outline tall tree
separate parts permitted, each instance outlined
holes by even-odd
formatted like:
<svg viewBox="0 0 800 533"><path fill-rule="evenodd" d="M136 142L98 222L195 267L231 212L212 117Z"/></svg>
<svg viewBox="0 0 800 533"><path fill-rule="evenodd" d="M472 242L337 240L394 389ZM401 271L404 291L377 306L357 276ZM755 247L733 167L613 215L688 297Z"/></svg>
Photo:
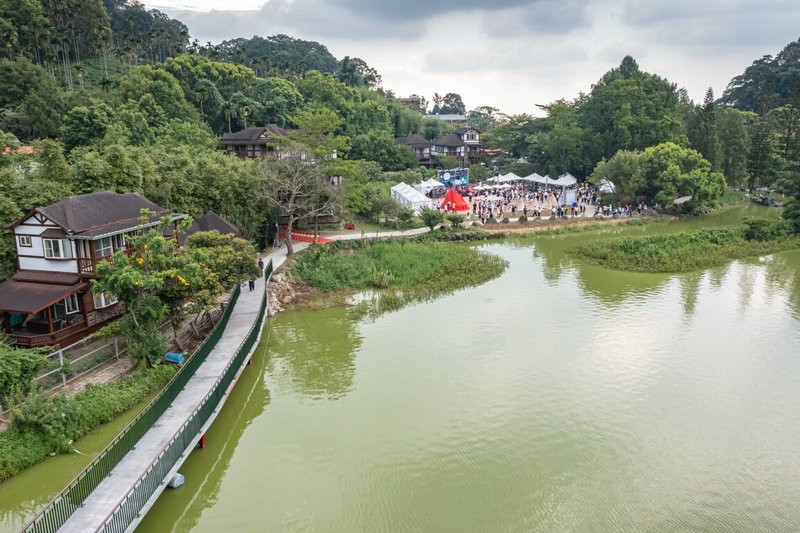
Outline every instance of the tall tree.
<svg viewBox="0 0 800 533"><path fill-rule="evenodd" d="M691 147L701 153L705 159L711 163L714 170L719 170L721 165L721 149L717 131L716 118L717 112L714 97L713 89L709 87L704 98L703 105L696 108L693 118L693 124L689 131L689 139Z"/></svg>
<svg viewBox="0 0 800 533"><path fill-rule="evenodd" d="M321 106L308 106L291 119L300 130L290 133L291 140L306 147L306 150L314 154L318 157L330 157L348 150L350 146L349 138L335 133L343 121L334 110Z"/></svg>
<svg viewBox="0 0 800 533"><path fill-rule="evenodd" d="M470 110L467 114L467 124L472 127L484 133L493 131L497 124L506 120L508 117L502 114L499 109L489 106L483 106Z"/></svg>
<svg viewBox="0 0 800 533"><path fill-rule="evenodd" d="M800 109L790 105L785 105L770 111L767 116L772 130L778 167L776 185L782 190L792 193L800 190Z"/></svg>
<svg viewBox="0 0 800 533"><path fill-rule="evenodd" d="M258 105L254 119L256 123L263 124L275 123L282 127L286 126L287 122L291 116L299 112L304 102L303 97L289 80L277 77L272 77L260 81L251 92L250 96Z"/></svg>
<svg viewBox="0 0 800 533"><path fill-rule="evenodd" d="M796 41L789 44L776 56L766 55L755 61L740 75L733 78L721 98L722 103L733 106L738 109L752 111L764 114L773 108L789 104L800 107L800 38Z"/></svg>
<svg viewBox="0 0 800 533"><path fill-rule="evenodd" d="M726 108L719 111L718 115L717 126L721 149L721 169L729 185L737 187L745 185L748 177L748 160L750 145L747 122L755 117L752 113L746 113L733 108Z"/></svg>
<svg viewBox="0 0 800 533"><path fill-rule="evenodd" d="M372 89L378 89L381 84L381 77L375 69L371 67L363 60L359 58L353 58L346 56L339 62L336 73L336 77L346 84L355 87L364 87Z"/></svg>
<svg viewBox="0 0 800 533"><path fill-rule="evenodd" d="M581 125L587 130L587 146L591 147L591 159L595 161L612 156L618 149L639 150L668 141L674 141L683 144L686 140L681 138L682 123L678 114L679 95L675 85L658 76L641 71L633 57L626 56L618 67L605 74L594 86L586 101L581 104Z"/></svg>
<svg viewBox="0 0 800 533"><path fill-rule="evenodd" d="M619 202L625 203L635 201L637 196L647 187L643 170L644 159L641 153L621 150L608 160L602 160L595 168L591 178L592 183L599 185L606 179L613 183L613 193Z"/></svg>
<svg viewBox="0 0 800 533"><path fill-rule="evenodd" d="M725 181L721 173L713 171L709 162L696 151L682 147L674 143L664 143L644 150L642 165L645 183L644 193L650 198L655 198L660 204L670 204L676 197L693 195L692 202L697 205L714 205L724 193Z"/></svg>
<svg viewBox="0 0 800 533"><path fill-rule="evenodd" d="M288 255L294 254L292 235L292 229L300 217L316 212L319 194L324 186L322 167L319 158L303 149L300 145L287 146L281 158L271 160L265 159L259 166L262 180L257 189L256 194L265 198L278 207L287 220L287 228L285 241Z"/></svg>
<svg viewBox="0 0 800 533"><path fill-rule="evenodd" d="M205 271L201 268L199 255L178 250L173 242L162 237L168 223L165 219L163 226L144 230L142 235L128 237L135 251L130 254L120 251L115 253L112 261L104 261L98 265L99 280L95 281L93 290L100 293L111 294L126 303L127 314L114 324L125 336L128 350L144 365L151 366L158 364L166 348L159 331L163 317L175 317L194 291L202 290L208 282ZM176 322L173 322L175 342L177 337Z"/></svg>
<svg viewBox="0 0 800 533"><path fill-rule="evenodd" d="M439 114L453 114L466 115L466 107L460 95L456 93L447 93L442 99L441 105L439 109Z"/></svg>
<svg viewBox="0 0 800 533"><path fill-rule="evenodd" d="M752 122L749 134L750 140L750 147L748 161L748 175L747 188L751 193L759 186L771 185L776 177L774 140L771 134L768 118L764 117L759 117Z"/></svg>

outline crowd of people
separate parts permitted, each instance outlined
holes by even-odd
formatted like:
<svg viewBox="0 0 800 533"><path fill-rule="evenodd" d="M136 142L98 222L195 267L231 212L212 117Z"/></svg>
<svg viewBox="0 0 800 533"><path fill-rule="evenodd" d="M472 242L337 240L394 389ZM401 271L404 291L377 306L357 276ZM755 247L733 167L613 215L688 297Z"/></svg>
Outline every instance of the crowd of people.
<svg viewBox="0 0 800 533"><path fill-rule="evenodd" d="M516 220L522 217L535 220L545 218L551 219L581 217L629 217L637 213L641 215L647 207L644 203L621 205L604 204L600 202L600 194L596 187L587 182L571 188L545 187L539 184L497 185L484 185L466 188L462 190L470 210L462 213L469 220L475 220L485 223L493 221L501 221L506 218ZM435 198L444 196L445 188L431 192L430 197ZM450 213L452 206L443 204L440 208ZM563 194L569 202L560 200Z"/></svg>
<svg viewBox="0 0 800 533"><path fill-rule="evenodd" d="M483 186L473 189L467 198L471 208L468 218L485 223L493 219L498 220L523 217L532 219L569 217L586 216L587 207L596 205L598 196L594 186L586 184L572 190L576 194L570 194L574 201L564 206L560 195L568 193L560 188L544 187L538 184L515 185Z"/></svg>

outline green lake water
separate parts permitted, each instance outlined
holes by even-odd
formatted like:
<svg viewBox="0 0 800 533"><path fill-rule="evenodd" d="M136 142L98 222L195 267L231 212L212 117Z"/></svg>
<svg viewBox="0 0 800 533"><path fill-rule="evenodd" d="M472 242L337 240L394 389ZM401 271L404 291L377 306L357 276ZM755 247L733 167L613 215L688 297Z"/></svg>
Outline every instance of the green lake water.
<svg viewBox="0 0 800 533"><path fill-rule="evenodd" d="M800 417L800 250L737 262L716 269L680 275L634 274L610 271L571 259L567 250L579 240L597 238L596 232L515 240L480 247L510 261L508 271L491 282L368 320L356 320L347 309L284 313L268 321L261 347L208 435L208 448L194 451L181 470L188 480L184 487L164 493L137 531L319 531L323 532L424 531L439 532L542 531L800 531L800 462L797 458ZM0 487L4 524L9 524L47 499L33 469ZM697 227L698 221L625 229L645 233ZM730 212L701 222L710 226L742 215ZM6 501L15 490L42 497Z"/></svg>

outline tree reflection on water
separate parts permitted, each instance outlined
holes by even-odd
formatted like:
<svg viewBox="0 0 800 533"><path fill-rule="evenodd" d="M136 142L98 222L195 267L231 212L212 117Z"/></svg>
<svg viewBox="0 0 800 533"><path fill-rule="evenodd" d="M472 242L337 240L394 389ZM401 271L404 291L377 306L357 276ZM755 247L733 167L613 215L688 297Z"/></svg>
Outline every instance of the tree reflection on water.
<svg viewBox="0 0 800 533"><path fill-rule="evenodd" d="M269 353L272 358L269 369L278 383L288 384L302 394L314 398L338 399L344 396L352 389L355 370L354 356L363 342L357 327L358 322L346 308L331 308L322 311L285 313L273 318L269 344Z"/></svg>

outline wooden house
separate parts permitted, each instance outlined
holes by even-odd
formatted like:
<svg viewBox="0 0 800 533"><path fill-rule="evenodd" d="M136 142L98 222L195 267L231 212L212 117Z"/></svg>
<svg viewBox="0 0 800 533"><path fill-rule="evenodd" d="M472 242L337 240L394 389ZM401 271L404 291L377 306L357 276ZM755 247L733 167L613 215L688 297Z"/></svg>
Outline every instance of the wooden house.
<svg viewBox="0 0 800 533"><path fill-rule="evenodd" d="M96 269L99 262L106 260L116 251L130 249L125 238L145 228L159 225L161 217L169 215L173 222L172 231L164 235L176 240L175 223L185 216L172 214L137 193L98 192L67 198L49 206L36 208L6 228L14 232L19 270L8 280L0 284L0 323L8 339L14 344L31 347L69 344L124 314L125 306L109 295L93 292L90 281L97 278ZM144 221L140 220L142 208L155 213Z"/></svg>

